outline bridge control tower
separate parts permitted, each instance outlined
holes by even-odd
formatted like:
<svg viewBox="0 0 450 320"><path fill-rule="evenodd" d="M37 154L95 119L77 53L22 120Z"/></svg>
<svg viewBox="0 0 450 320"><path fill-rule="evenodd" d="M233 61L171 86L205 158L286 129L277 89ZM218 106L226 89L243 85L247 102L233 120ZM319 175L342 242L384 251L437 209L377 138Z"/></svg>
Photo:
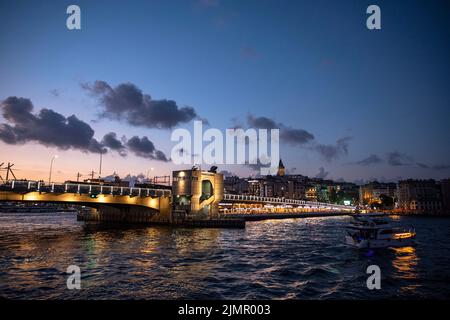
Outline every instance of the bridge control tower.
<svg viewBox="0 0 450 320"><path fill-rule="evenodd" d="M215 219L219 218L219 203L223 198L224 194L223 181L223 174L216 172L216 167L212 167L210 171L203 171L194 167L192 170L181 170L173 172L172 197L173 213L184 213L188 218L197 219Z"/></svg>

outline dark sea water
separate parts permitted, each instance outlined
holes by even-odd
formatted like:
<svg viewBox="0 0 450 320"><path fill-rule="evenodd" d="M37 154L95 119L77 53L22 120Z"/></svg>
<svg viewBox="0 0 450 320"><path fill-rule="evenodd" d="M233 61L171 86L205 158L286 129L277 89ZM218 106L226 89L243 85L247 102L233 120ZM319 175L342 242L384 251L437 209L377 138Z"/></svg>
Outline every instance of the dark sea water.
<svg viewBox="0 0 450 320"><path fill-rule="evenodd" d="M450 219L440 218L396 217L399 222L416 227L418 243L414 246L396 249L358 250L350 248L343 243L344 227L352 218L348 217L313 218L248 222L246 230L218 229L196 229L161 227L125 228L94 226L88 227L82 222L77 222L74 214L68 213L24 214L0 213L0 297L16 299L267 299L377 299L381 298L400 299L435 298L442 299L450 297ZM68 290L66 285L67 275L66 270L69 265L78 265L81 270L81 290ZM381 268L381 290L368 290L366 268L374 263Z"/></svg>

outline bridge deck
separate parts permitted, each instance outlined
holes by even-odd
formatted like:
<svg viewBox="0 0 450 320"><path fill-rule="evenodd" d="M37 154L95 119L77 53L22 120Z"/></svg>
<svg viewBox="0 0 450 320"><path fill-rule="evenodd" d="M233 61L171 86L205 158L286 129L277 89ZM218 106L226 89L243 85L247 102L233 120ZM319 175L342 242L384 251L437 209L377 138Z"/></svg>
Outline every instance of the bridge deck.
<svg viewBox="0 0 450 320"><path fill-rule="evenodd" d="M152 188L123 187L115 186L92 184L55 183L49 184L45 184L41 181L12 180L0 185L0 191L6 191L19 194L35 193L56 194L71 194L86 195L94 199L101 195L122 196L136 197L143 198L148 197L152 198L161 197L170 197L172 194L171 190L166 189ZM243 204L258 204L262 206L270 206L292 208L319 209L325 209L337 211L354 211L357 207L343 205L292 199L246 195L224 194L222 201L223 204L229 203L234 205ZM130 201L122 201L127 205Z"/></svg>
<svg viewBox="0 0 450 320"><path fill-rule="evenodd" d="M170 196L172 191L167 189L151 188L121 187L115 186L92 184L55 183L49 184L45 184L40 181L34 181L12 180L0 185L0 191L10 191L20 193L35 192L52 193L56 193L60 194L65 193L84 194L93 195L93 196L102 194L107 195L123 195L147 197Z"/></svg>
<svg viewBox="0 0 450 320"><path fill-rule="evenodd" d="M236 203L256 203L273 205L278 206L288 206L310 208L325 208L333 210L343 210L345 211L354 210L357 208L355 206L351 206L335 204L318 202L307 201L303 200L269 197L264 197L249 195L224 194L223 202Z"/></svg>

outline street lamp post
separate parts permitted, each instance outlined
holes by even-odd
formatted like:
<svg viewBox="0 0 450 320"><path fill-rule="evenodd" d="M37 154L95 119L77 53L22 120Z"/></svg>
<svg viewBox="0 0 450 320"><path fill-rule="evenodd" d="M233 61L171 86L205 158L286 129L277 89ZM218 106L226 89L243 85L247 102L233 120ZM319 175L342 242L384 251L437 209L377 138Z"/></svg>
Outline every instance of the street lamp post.
<svg viewBox="0 0 450 320"><path fill-rule="evenodd" d="M49 185L51 184L52 174L53 163L56 158L58 158L58 156L56 155L54 155L51 160L50 166L49 177Z"/></svg>
<svg viewBox="0 0 450 320"><path fill-rule="evenodd" d="M147 181L149 181L149 172L152 171L152 173L154 169L152 166L147 172Z"/></svg>

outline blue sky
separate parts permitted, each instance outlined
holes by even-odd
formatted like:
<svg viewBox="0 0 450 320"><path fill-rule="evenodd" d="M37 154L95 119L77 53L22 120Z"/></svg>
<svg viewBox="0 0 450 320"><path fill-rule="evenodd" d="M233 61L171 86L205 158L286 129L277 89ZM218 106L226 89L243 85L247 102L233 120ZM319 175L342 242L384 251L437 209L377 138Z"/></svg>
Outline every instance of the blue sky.
<svg viewBox="0 0 450 320"><path fill-rule="evenodd" d="M147 136L157 148L170 155L170 130L134 126L125 122L102 118L98 100L79 84L105 80L111 87L130 82L154 99L173 99L179 107L190 106L213 127L224 129L239 123L246 124L247 116L266 117L291 128L302 129L314 135L315 144L335 146L338 139L348 138L347 150L328 160L308 144L281 144L281 155L289 171L314 176L322 166L332 179L392 179L411 177L450 177L449 119L450 97L449 83L450 69L450 6L443 1L252 1L248 0L154 1L51 1L42 2L1 0L0 5L0 101L12 96L31 99L36 113L41 108L49 108L67 117L74 114L92 127L98 140L112 130L119 136ZM62 151L31 141L13 145L0 141L5 154L0 161L13 161L25 169L29 167L28 153L42 155L42 172L46 170L48 154L61 153L60 176L73 175L73 157L80 153L80 167L83 172L91 170L96 156L76 150ZM138 174L150 166L167 174L174 166L169 163L146 159L130 154L125 158L109 152L105 157L105 171ZM82 30L70 31L65 27L66 9L72 3L81 7ZM373 31L366 29L366 7L376 3L381 9L382 29ZM245 167L225 166L224 169L244 175L256 173ZM360 162L373 154L379 161ZM191 129L192 121L179 125Z"/></svg>

